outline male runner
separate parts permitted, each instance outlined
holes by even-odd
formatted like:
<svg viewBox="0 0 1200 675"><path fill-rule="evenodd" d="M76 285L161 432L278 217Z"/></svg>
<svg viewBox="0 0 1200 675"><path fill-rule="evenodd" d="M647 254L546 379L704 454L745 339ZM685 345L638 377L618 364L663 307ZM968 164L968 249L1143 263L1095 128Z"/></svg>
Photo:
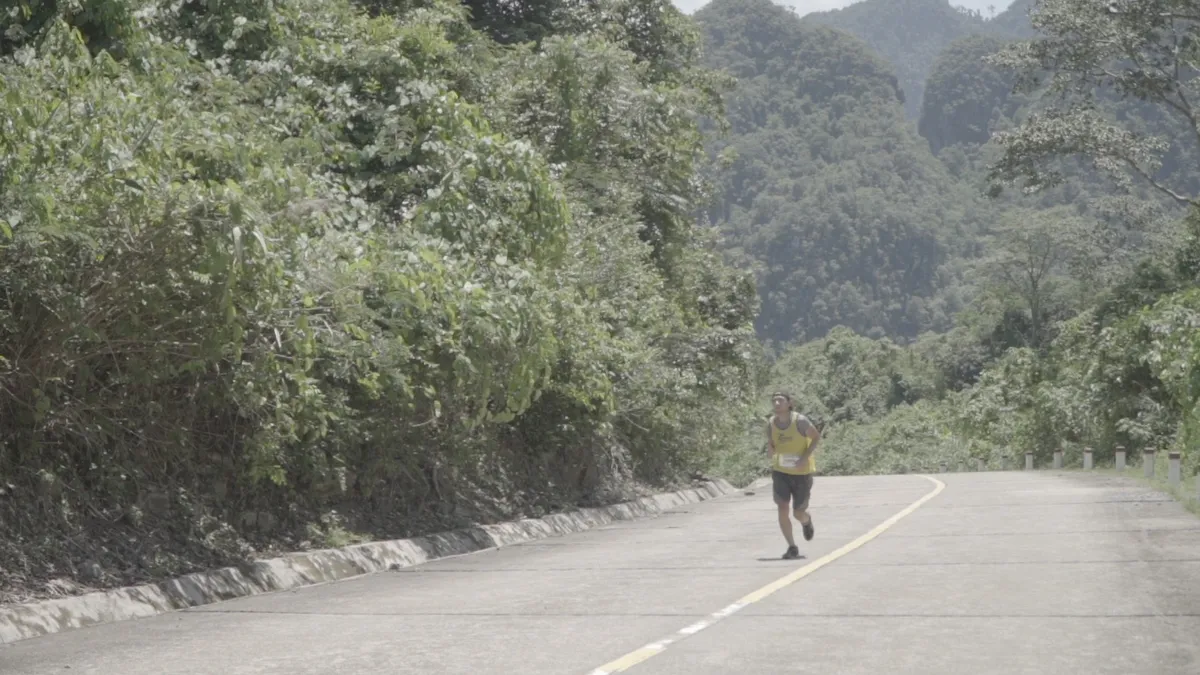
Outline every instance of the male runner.
<svg viewBox="0 0 1200 675"><path fill-rule="evenodd" d="M805 540L811 540L815 534L811 516L807 512L815 468L813 454L820 439L820 433L806 416L794 411L790 395L776 392L772 397L774 408L774 415L768 425L768 444L771 461L774 499L778 507L779 524L788 545L787 551L783 555L784 560L799 558L799 551L794 541L791 514L801 523ZM789 515L789 502L793 508Z"/></svg>

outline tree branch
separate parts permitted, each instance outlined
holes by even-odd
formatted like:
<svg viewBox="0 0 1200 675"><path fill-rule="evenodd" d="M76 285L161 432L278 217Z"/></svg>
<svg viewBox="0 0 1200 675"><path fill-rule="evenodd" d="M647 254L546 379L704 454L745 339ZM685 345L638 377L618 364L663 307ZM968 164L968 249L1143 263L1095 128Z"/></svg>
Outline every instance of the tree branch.
<svg viewBox="0 0 1200 675"><path fill-rule="evenodd" d="M1200 200L1183 196L1152 177L1143 169L1130 159L1126 157L1119 157L1119 159L1129 166L1131 169L1153 187L1179 204L1186 206L1195 206L1200 205Z"/></svg>

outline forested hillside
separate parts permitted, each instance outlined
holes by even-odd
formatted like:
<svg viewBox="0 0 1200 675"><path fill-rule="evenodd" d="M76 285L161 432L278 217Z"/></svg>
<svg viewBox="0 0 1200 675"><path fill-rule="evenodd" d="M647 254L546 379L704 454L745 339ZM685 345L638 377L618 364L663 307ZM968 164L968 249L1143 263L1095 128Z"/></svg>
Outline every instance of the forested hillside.
<svg viewBox="0 0 1200 675"><path fill-rule="evenodd" d="M1068 153L1048 159L1040 170L1046 180L1039 179L1037 195L1001 200L1006 206L1035 206L1043 208L1067 205L1101 214L1113 195L1128 196L1141 203L1171 209L1182 203L1168 192L1183 194L1200 190L1200 173L1195 168L1194 147L1185 140L1191 133L1183 119L1174 118L1145 100L1129 96L1114 86L1097 90L1086 111L1059 106L1059 92L1036 86L1030 90L1019 86L1013 60L1023 58L1005 48L1021 42L987 35L975 35L953 42L938 56L930 75L917 129L956 176L964 178L983 189L990 166L1003 157L999 140L1024 120L1033 120L1050 134L1066 120L1059 118L1056 109L1074 116L1079 123L1093 126L1119 124L1125 133L1186 141L1172 143L1155 167L1142 167L1153 175L1154 181L1111 181L1113 167L1095 163L1083 153ZM1169 190L1156 189L1155 181ZM1075 139L1081 146L1087 141Z"/></svg>
<svg viewBox="0 0 1200 675"><path fill-rule="evenodd" d="M1008 8L989 19L976 12L953 6L949 0L861 0L841 9L807 14L802 20L839 29L861 38L873 51L886 59L897 74L905 99L905 111L910 119L917 119L921 112L927 83L936 61L951 43L973 35L989 35L1005 38L1022 37L1028 30L1026 12L1028 0L1017 0Z"/></svg>
<svg viewBox="0 0 1200 675"><path fill-rule="evenodd" d="M987 62L987 58L999 52L1009 42L1001 38L983 35L972 35L949 44L935 60L929 74L917 130L929 143L931 150L936 154L957 145L962 151L971 152L989 141L994 130L1012 120L1023 102L1021 97L1013 93L1015 79L1012 74Z"/></svg>
<svg viewBox="0 0 1200 675"><path fill-rule="evenodd" d="M844 33L805 23L768 0L716 0L694 15L706 35L707 63L735 75L738 85L727 98L729 133L711 135L710 150L726 162L709 216L722 230L735 262L757 270L763 305L758 318L759 337L774 344L818 338L839 324L866 335L911 338L923 331L948 328L965 295L957 262L973 253L974 238L989 207L985 200L949 175L904 117L895 77L887 63L869 52L865 44Z"/></svg>
<svg viewBox="0 0 1200 675"><path fill-rule="evenodd" d="M1026 40L1036 36L1036 32L1031 24L1030 11L1034 6L1036 0L1013 0L1005 9L987 20L990 34L1002 36L1012 39Z"/></svg>
<svg viewBox="0 0 1200 675"><path fill-rule="evenodd" d="M719 119L719 78L701 68L696 28L664 0L551 4L525 14L502 3L421 2L294 0L200 3L147 0L87 0L69 3L18 3L0 22L0 600L126 583L217 565L258 553L397 536L620 498L637 485L661 486L724 466L746 428L747 396L756 394L755 287L747 274L728 267L693 218L704 197L701 115Z"/></svg>

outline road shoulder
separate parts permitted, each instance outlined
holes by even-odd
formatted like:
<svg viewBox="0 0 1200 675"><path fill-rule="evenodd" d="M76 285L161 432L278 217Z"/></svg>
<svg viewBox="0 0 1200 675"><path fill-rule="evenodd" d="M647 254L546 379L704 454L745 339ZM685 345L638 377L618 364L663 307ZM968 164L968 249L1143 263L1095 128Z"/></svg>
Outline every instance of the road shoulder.
<svg viewBox="0 0 1200 675"><path fill-rule="evenodd" d="M338 548L297 553L244 565L196 573L157 583L101 591L78 596L0 607L0 645L84 627L148 617L227 600L333 582L383 571L403 568L427 562L586 530L615 522L654 516L675 507L714 499L738 491L732 484L721 479L703 482L699 487L645 497L635 501L441 533L409 539L373 542Z"/></svg>

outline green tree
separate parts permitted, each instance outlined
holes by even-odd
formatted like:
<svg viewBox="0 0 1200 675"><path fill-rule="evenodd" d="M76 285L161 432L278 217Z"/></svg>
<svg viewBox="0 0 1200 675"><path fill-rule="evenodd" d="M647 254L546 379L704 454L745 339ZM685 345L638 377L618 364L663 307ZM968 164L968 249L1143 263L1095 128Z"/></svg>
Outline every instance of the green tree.
<svg viewBox="0 0 1200 675"><path fill-rule="evenodd" d="M1014 297L1029 317L1028 345L1037 350L1046 345L1050 336L1048 324L1057 304L1064 302L1071 279L1066 271L1071 261L1078 257L1077 241L1085 226L1080 220L1053 213L1013 212L1005 215L988 247L990 252L980 263L996 291Z"/></svg>
<svg viewBox="0 0 1200 675"><path fill-rule="evenodd" d="M1178 204L1197 205L1195 179L1188 173L1171 172L1171 168L1190 165L1200 144L1200 111L1195 108L1200 92L1194 72L1200 46L1200 18L1189 0L1155 0L1133 3L1116 3L1091 0L1038 0L1030 16L1041 36L1014 44L989 59L995 65L1011 69L1017 76L1017 91L1058 97L1026 118L1018 128L998 133L996 138L1005 154L992 167L989 176L998 185L1020 185L1031 191L1062 183L1065 171L1055 161L1068 156L1081 156L1122 185L1138 179ZM1149 104L1140 114L1124 121L1104 112L1104 98L1122 97Z"/></svg>

